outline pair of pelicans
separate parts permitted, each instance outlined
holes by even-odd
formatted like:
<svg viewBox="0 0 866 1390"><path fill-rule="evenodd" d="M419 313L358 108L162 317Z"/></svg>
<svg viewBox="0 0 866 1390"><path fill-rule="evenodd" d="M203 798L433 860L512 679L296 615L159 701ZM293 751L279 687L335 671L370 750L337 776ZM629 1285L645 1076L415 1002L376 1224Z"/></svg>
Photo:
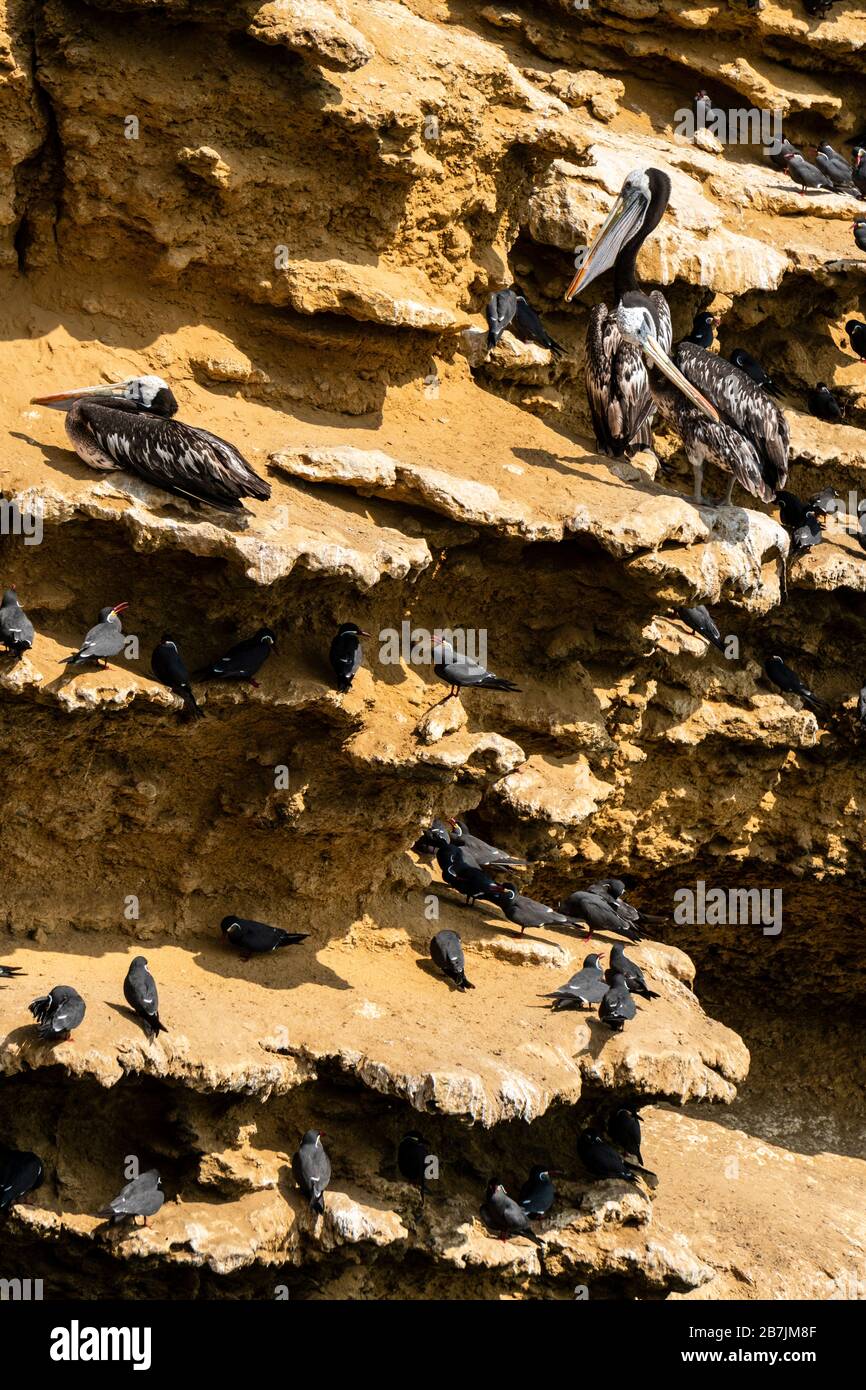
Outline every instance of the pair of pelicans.
<svg viewBox="0 0 866 1390"><path fill-rule="evenodd" d="M734 364L690 341L679 342L671 360L672 324L668 304L659 290L647 295L638 286L635 261L644 242L661 221L670 199L671 181L661 170L650 168L629 173L613 206L566 292L566 301L581 292L612 266L614 270L614 309L601 304L592 310L587 338L586 386L599 451L612 456L628 455L652 444L651 424L656 410L681 439L695 475L695 499L701 502L703 468L709 462L732 476L726 501L730 502L735 482L764 502L772 502L788 478L789 431L783 414L762 388Z"/></svg>
<svg viewBox="0 0 866 1390"><path fill-rule="evenodd" d="M631 454L652 444L651 424L656 410L681 438L695 475L695 499L701 503L703 467L710 462L732 476L726 501L730 502L735 481L764 502L772 502L787 480L789 439L785 417L763 389L735 365L689 341L680 342L671 360L672 326L669 306L660 291L645 295L636 281L636 258L645 240L661 221L670 199L671 182L664 172L651 168L631 172L565 295L567 301L613 266L616 307L597 306L591 313L586 356L586 384L599 450L609 455ZM75 450L86 463L100 470L125 469L164 490L229 511L239 511L246 496L267 500L271 486L259 477L236 448L209 432L174 420L178 402L162 378L144 375L118 384L90 387L38 398L33 403L67 410L66 429Z"/></svg>

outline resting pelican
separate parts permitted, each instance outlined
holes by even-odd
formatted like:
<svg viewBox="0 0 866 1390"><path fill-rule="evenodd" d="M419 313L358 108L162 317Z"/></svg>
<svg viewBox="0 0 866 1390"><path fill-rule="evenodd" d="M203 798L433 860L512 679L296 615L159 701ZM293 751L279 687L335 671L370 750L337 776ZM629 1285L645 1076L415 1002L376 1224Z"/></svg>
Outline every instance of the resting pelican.
<svg viewBox="0 0 866 1390"><path fill-rule="evenodd" d="M640 292L636 276L636 258L644 241L660 222L668 204L671 186L668 176L656 168L634 170L627 176L611 211L596 236L583 263L565 293L567 302L614 265L614 310L601 303L592 310L587 335L585 375L586 388L599 452L615 457L651 447L654 406L641 353L633 344L623 341L616 320L616 311L625 294ZM655 337L666 354L673 343L670 310L660 290L644 297L655 324Z"/></svg>
<svg viewBox="0 0 866 1390"><path fill-rule="evenodd" d="M270 484L259 477L235 447L204 429L195 428L173 419L179 406L167 383L156 375L146 375L115 383L70 390L33 399L31 403L66 410L66 432L75 450L85 463L99 470L125 470L166 491L228 511L242 510L242 498L249 496L264 500L270 497Z"/></svg>
<svg viewBox="0 0 866 1390"><path fill-rule="evenodd" d="M626 294L616 312L616 324L623 339L639 348L649 360L649 388L658 411L681 438L694 472L696 502L702 502L703 467L708 461L732 476L725 502L730 503L735 481L752 495L770 503L786 484L788 471L789 430L782 412L761 387L731 362L686 340L679 343L672 360L658 348L655 321L642 296Z"/></svg>

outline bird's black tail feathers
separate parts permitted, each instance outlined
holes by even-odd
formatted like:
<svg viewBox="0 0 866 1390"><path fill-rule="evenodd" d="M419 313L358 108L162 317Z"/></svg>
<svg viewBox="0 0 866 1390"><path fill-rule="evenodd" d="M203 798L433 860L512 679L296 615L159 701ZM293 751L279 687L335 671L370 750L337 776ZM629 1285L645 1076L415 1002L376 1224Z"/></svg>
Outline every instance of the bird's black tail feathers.
<svg viewBox="0 0 866 1390"><path fill-rule="evenodd" d="M323 1193L311 1195L309 1203L310 1210L318 1214L323 1215L325 1210L324 1197Z"/></svg>
<svg viewBox="0 0 866 1390"><path fill-rule="evenodd" d="M310 933L286 933L283 939L277 943L277 949L291 945L298 944L309 937Z"/></svg>
<svg viewBox="0 0 866 1390"><path fill-rule="evenodd" d="M649 1187L654 1190L658 1187L658 1178L656 1174L639 1164L630 1163L628 1160L623 1160L625 1164L636 1181L638 1176L643 1178Z"/></svg>
<svg viewBox="0 0 866 1390"><path fill-rule="evenodd" d="M804 702L815 714L819 714L823 717L829 717L832 711L830 705L825 701L816 696L810 692L801 696Z"/></svg>
<svg viewBox="0 0 866 1390"><path fill-rule="evenodd" d="M33 1000L28 1007L30 1012L39 1023L41 1024L45 1016L50 1005L50 995L46 995Z"/></svg>
<svg viewBox="0 0 866 1390"><path fill-rule="evenodd" d="M505 678L492 677L479 682L484 688L512 692L520 692L521 688Z"/></svg>
<svg viewBox="0 0 866 1390"><path fill-rule="evenodd" d="M475 987L466 977L465 973L461 973L459 977L455 977L455 981L460 991L463 992L468 989L474 989Z"/></svg>
<svg viewBox="0 0 866 1390"><path fill-rule="evenodd" d="M186 712L191 719L199 719L204 717L204 712L198 704L190 685L179 687L178 692L183 699Z"/></svg>
<svg viewBox="0 0 866 1390"><path fill-rule="evenodd" d="M150 1036L155 1037L162 1031L168 1032L167 1026L163 1024L157 1014L148 1020Z"/></svg>

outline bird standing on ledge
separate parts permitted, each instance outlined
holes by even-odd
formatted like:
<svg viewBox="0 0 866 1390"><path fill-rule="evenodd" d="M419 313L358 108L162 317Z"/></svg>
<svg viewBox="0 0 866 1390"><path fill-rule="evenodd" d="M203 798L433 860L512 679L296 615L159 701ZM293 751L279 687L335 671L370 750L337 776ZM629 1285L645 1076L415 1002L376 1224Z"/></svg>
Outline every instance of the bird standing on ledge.
<svg viewBox="0 0 866 1390"><path fill-rule="evenodd" d="M276 650L275 633L270 628L262 627L253 637L245 639L231 647L226 654L195 673L196 678L203 680L236 680L248 682L255 688L259 688L259 683L253 678L272 652Z"/></svg>
<svg viewBox="0 0 866 1390"><path fill-rule="evenodd" d="M37 1022L40 1039L53 1042L71 1039L73 1029L82 1022L86 1012L85 1001L72 986L57 985L47 995L35 999L28 1007Z"/></svg>
<svg viewBox="0 0 866 1390"><path fill-rule="evenodd" d="M171 634L164 634L151 656L151 667L155 678L182 699L187 713L191 718L203 718L203 713L198 705L190 685L189 675L177 642Z"/></svg>
<svg viewBox="0 0 866 1390"><path fill-rule="evenodd" d="M450 643L436 638L433 645L433 668L436 675L451 686L450 692L446 699L458 696L462 687L479 687L511 692L519 691L519 687L507 679L498 677L465 655L456 652Z"/></svg>
<svg viewBox="0 0 866 1390"><path fill-rule="evenodd" d="M363 655L360 638L373 635L352 622L341 624L331 643L329 654L330 664L337 678L337 689L339 693L347 693L350 689L355 676L362 663Z"/></svg>
<svg viewBox="0 0 866 1390"><path fill-rule="evenodd" d="M76 665L91 661L101 661L103 669L107 669L107 657L119 655L127 641L122 629L119 614L126 610L128 604L124 602L100 610L97 624L88 631L79 650L63 660L65 664Z"/></svg>
<svg viewBox="0 0 866 1390"><path fill-rule="evenodd" d="M17 662L24 653L32 648L34 636L34 626L21 608L14 586L3 594L2 605L0 609L0 640L6 648L7 653L11 653Z"/></svg>

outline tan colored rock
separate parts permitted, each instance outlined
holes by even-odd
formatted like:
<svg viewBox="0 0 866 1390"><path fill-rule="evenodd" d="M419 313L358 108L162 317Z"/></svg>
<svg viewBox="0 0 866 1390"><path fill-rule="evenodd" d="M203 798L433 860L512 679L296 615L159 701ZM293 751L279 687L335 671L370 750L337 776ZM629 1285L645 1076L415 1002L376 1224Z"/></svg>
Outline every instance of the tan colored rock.
<svg viewBox="0 0 866 1390"><path fill-rule="evenodd" d="M306 59L329 70L352 71L366 65L374 55L373 47L359 30L322 0L292 0L287 4L276 1L262 6L250 22L247 32L260 41L285 47L299 54Z"/></svg>
<svg viewBox="0 0 866 1390"><path fill-rule="evenodd" d="M229 186L231 178L231 169L215 149L207 146L203 146L196 149L186 147L180 150L177 157L180 164L196 177L218 188L225 188Z"/></svg>

